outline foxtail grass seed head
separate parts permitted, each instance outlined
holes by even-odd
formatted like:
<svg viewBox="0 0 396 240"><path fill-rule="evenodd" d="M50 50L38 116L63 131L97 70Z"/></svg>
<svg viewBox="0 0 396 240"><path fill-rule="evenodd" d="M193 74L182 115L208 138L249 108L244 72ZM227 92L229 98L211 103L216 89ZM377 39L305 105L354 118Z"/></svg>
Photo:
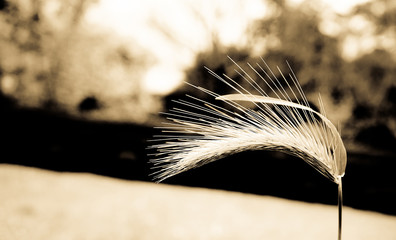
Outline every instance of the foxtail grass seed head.
<svg viewBox="0 0 396 240"><path fill-rule="evenodd" d="M248 63L248 69L254 72L256 76L251 76L240 66L230 58L237 68L235 70L256 94L254 94L241 84L226 75L221 76L207 68L208 72L221 82L233 90L234 94L220 95L207 89L187 83L193 87L205 93L219 101L225 102L228 107L223 107L189 95L189 101L183 100L174 101L181 106L174 108L165 114L170 122L161 127L163 134L155 137L159 143L150 147L156 150L151 161L157 170L154 174L154 179L158 182L182 172L198 167L232 154L248 150L275 150L287 153L301 158L330 180L338 184L345 172L347 157L345 148L339 133L336 128L325 115L323 105L319 94L320 112L312 109L296 77L289 64L290 73L287 77L278 69L281 78L277 78L275 74L262 58L263 64L256 64L256 68ZM255 109L244 106L247 101ZM270 91L264 91L263 85Z"/></svg>

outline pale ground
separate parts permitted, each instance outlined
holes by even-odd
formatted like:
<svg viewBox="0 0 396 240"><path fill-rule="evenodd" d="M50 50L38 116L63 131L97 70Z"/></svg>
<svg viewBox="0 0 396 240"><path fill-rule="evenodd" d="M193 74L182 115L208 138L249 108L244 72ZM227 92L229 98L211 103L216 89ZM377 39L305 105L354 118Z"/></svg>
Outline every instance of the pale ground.
<svg viewBox="0 0 396 240"><path fill-rule="evenodd" d="M33 240L49 239L53 240L74 239L78 240L123 239L256 239L336 239L337 221L337 209L333 206L292 201L273 197L260 196L206 189L179 187L150 183L118 180L89 174L67 173L59 173L24 167L1 164L0 169L0 239L28 239ZM357 210L346 207L344 214L344 232L343 236L345 240L360 239L396 239L396 216L390 216L373 212Z"/></svg>

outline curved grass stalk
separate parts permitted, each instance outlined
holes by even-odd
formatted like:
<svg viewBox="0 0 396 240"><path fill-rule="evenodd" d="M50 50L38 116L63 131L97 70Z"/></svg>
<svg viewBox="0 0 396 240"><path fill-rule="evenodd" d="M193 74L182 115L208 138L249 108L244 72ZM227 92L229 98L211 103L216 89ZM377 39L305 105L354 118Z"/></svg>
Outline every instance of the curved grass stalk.
<svg viewBox="0 0 396 240"><path fill-rule="evenodd" d="M297 78L290 67L289 82L278 68L280 74L283 78L278 79L265 62L268 72L257 63L257 69L248 63L249 68L255 72L258 82L241 67L231 59L237 67L236 71L258 94L253 94L236 81L226 75L220 76L208 69L209 73L236 92L236 94L225 95L221 96L214 92L198 86L190 85L208 94L217 100L225 102L229 108L221 107L217 105L191 96L189 101L183 100L174 101L181 107L172 109L165 114L171 122L162 127L163 133L154 140L161 142L150 147L157 150L151 162L159 169L155 174L155 178L158 182L182 172L195 168L235 153L250 150L275 150L284 152L301 158L324 176L338 185L338 192L339 226L338 239L341 239L342 213L342 178L345 172L347 158L345 148L339 133L335 127L325 115L312 109L298 82ZM244 101L250 103L254 109L243 106ZM262 82L270 91L265 91L258 81ZM325 112L320 98L321 112Z"/></svg>

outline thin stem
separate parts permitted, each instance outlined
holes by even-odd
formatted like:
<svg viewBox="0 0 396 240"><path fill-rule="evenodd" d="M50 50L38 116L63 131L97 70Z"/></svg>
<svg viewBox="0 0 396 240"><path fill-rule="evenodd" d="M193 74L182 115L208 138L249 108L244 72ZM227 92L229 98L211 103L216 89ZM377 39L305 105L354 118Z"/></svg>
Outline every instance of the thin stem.
<svg viewBox="0 0 396 240"><path fill-rule="evenodd" d="M342 179L340 176L338 186L338 240L341 240L342 230L342 207L343 203L342 186Z"/></svg>

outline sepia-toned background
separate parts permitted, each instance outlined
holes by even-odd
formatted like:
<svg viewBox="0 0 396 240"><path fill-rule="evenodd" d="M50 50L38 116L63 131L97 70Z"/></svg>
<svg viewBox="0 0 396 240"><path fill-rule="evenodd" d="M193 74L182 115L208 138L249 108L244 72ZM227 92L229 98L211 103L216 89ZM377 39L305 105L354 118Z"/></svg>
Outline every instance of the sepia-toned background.
<svg viewBox="0 0 396 240"><path fill-rule="evenodd" d="M276 152L246 152L234 155L167 180L161 185L153 185L148 154L152 153L149 140L160 131L156 127L166 120L158 112L165 112L176 105L171 100L184 99L186 94L210 100L209 96L183 83L188 82L222 94L231 93L205 70L205 66L220 74L224 73L237 79L234 65L228 56L247 70L247 63L262 63L262 58L274 71L278 67L288 74L287 61L296 75L310 102L317 107L319 92L324 103L327 116L339 128L348 152L348 163L344 180L344 203L347 207L384 214L396 217L396 185L396 3L388 0L372 1L339 1L261 0L203 1L175 0L162 1L82 0L2 0L0 4L0 131L1 135L0 162L1 196L28 198L32 181L42 185L41 190L50 189L61 198L72 193L62 188L47 186L44 180L57 181L65 174L71 174L66 181L74 191L89 191L96 181L102 181L100 175L108 177L106 181L128 180L128 184L146 186L134 190L140 195L151 189L163 188L164 193L152 196L159 200L177 191L168 185L184 185L186 192L204 189L226 190L225 195L238 192L250 200L251 195L276 197L274 201L293 200L334 206L337 202L337 186L326 179L301 160ZM163 208L171 208L183 203L186 197L181 191ZM83 177L92 172L92 185L76 182L72 185L73 180ZM147 211L160 212L151 200L144 199ZM165 239L187 239L176 235L160 231ZM25 185L18 194L15 183L20 177ZM33 211L22 207L22 216L29 217ZM152 239L141 234L124 239ZM383 239L393 239L382 235L380 230L373 235ZM208 235L199 239L229 239ZM66 230L78 239L80 235L73 229ZM199 195L191 204L196 207L200 204ZM5 208L12 215L16 216L11 207ZM10 230L18 225L8 222ZM303 233L309 231L309 227L301 227ZM336 231L336 217L332 221ZM153 228L147 228L146 232L154 232ZM252 218L259 221L259 217L253 214ZM273 220L280 214L273 213ZM312 212L301 218L309 218ZM113 199L106 206L111 207Z"/></svg>

